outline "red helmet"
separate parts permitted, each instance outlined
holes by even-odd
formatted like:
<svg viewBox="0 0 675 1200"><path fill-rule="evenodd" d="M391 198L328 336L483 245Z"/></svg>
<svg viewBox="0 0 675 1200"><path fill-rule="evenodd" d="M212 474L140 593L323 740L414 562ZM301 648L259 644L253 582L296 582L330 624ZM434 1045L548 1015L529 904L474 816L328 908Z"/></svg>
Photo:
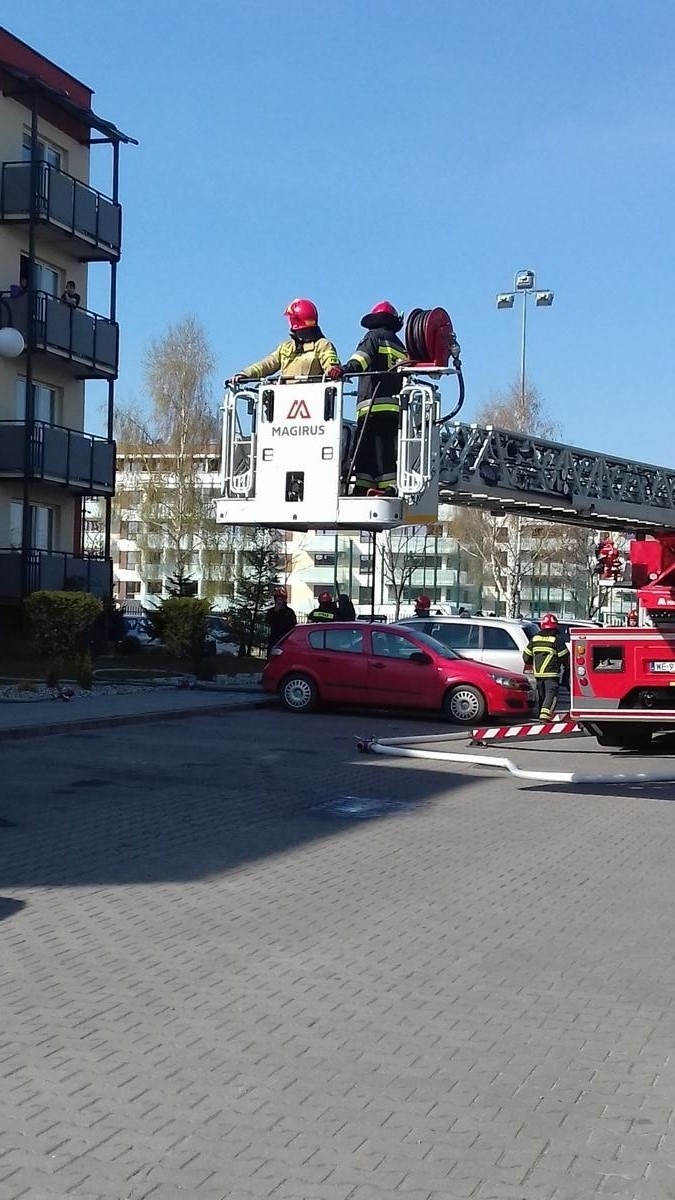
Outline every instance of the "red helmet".
<svg viewBox="0 0 675 1200"><path fill-rule="evenodd" d="M331 602L332 598L331 594L325 591L319 594L318 599L320 603Z"/></svg>
<svg viewBox="0 0 675 1200"><path fill-rule="evenodd" d="M285 310L284 314L289 320L291 331L314 326L318 324L318 311L316 306L311 300L303 298L299 298L291 301Z"/></svg>
<svg viewBox="0 0 675 1200"><path fill-rule="evenodd" d="M627 624L637 626L639 619L639 613L637 609L633 609L628 612L627 617Z"/></svg>
<svg viewBox="0 0 675 1200"><path fill-rule="evenodd" d="M276 586L273 591L273 597L278 598L287 599L287 591L285 587L281 586Z"/></svg>
<svg viewBox="0 0 675 1200"><path fill-rule="evenodd" d="M361 325L368 329L376 327L382 323L382 317L388 318L387 322L394 331L399 331L403 324L403 317L389 301L383 301L376 304L361 320Z"/></svg>
<svg viewBox="0 0 675 1200"><path fill-rule="evenodd" d="M425 595L421 595L417 598L416 605L419 607L426 608L430 608L431 602L430 598Z"/></svg>
<svg viewBox="0 0 675 1200"><path fill-rule="evenodd" d="M558 618L551 612L544 614L540 621L540 628L543 630L553 631L558 629Z"/></svg>

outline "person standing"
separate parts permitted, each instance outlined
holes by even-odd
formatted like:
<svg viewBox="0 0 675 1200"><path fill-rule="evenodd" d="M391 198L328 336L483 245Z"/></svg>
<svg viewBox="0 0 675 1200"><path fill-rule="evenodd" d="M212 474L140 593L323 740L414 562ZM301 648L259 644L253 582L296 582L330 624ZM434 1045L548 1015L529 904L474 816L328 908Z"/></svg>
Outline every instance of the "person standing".
<svg viewBox="0 0 675 1200"><path fill-rule="evenodd" d="M251 379L257 380L278 374L281 381L302 377L326 377L338 380L341 376L338 355L334 345L323 335L318 323L318 309L310 299L299 298L290 302L283 314L288 318L290 329L288 338L280 343L271 354L245 368L232 378L235 383Z"/></svg>
<svg viewBox="0 0 675 1200"><path fill-rule="evenodd" d="M352 621L356 619L356 614L354 606L349 596L343 593L338 595L337 614L337 619L341 621Z"/></svg>
<svg viewBox="0 0 675 1200"><path fill-rule="evenodd" d="M361 319L361 325L368 331L342 370L343 375L364 374L358 383L357 404L357 449L352 467L355 475L354 495L367 495L369 491L378 491L386 495L396 495L397 446L399 423L401 378L395 369L409 358L406 347L397 335L403 324L403 318L389 301L382 301Z"/></svg>
<svg viewBox="0 0 675 1200"><path fill-rule="evenodd" d="M62 302L66 303L72 308L77 308L80 304L80 294L77 292L75 282L72 280L68 280L65 289L60 298Z"/></svg>
<svg viewBox="0 0 675 1200"><path fill-rule="evenodd" d="M312 623L333 621L337 619L337 606L330 593L325 591L318 595L318 606L308 615L308 621Z"/></svg>
<svg viewBox="0 0 675 1200"><path fill-rule="evenodd" d="M544 720L550 720L555 710L561 681L561 674L569 659L569 651L565 641L558 627L558 620L554 614L547 613L541 618L540 629L530 639L523 652L523 657L525 670L532 670L536 683L540 708L539 717Z"/></svg>
<svg viewBox="0 0 675 1200"><path fill-rule="evenodd" d="M297 618L293 609L288 605L286 588L279 586L274 589L273 596L274 601L273 605L265 614L265 622L269 629L267 652L268 657L276 644L297 625Z"/></svg>
<svg viewBox="0 0 675 1200"><path fill-rule="evenodd" d="M415 602L415 616L419 618L429 617L431 612L431 601L429 597L425 595L420 595Z"/></svg>

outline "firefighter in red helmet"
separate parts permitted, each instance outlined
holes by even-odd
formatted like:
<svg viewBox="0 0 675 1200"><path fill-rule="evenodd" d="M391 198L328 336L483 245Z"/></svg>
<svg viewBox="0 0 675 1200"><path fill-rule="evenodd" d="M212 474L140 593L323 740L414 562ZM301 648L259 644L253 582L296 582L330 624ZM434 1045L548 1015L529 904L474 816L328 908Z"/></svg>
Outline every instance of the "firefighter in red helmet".
<svg viewBox="0 0 675 1200"><path fill-rule="evenodd" d="M264 619L269 631L267 651L268 657L276 644L297 625L297 618L295 612L288 604L288 598L286 588L282 586L276 586L273 592L273 606L266 611Z"/></svg>
<svg viewBox="0 0 675 1200"><path fill-rule="evenodd" d="M308 622L320 622L333 621L337 619L337 605L329 591L324 591L319 594L317 607L308 615Z"/></svg>
<svg viewBox="0 0 675 1200"><path fill-rule="evenodd" d="M546 613L539 621L539 630L530 639L523 653L525 670L532 670L536 683L540 708L539 717L544 720L550 720L555 710L561 679L561 673L569 659L569 652L564 638L559 630L557 617L552 613Z"/></svg>
<svg viewBox="0 0 675 1200"><path fill-rule="evenodd" d="M323 334L319 326L317 307L310 299L298 298L289 303L284 314L289 320L289 337L280 343L270 355L248 366L234 376L234 383L250 379L259 379L278 374L281 381L301 377L319 377L326 376L332 379L340 378L339 358L335 347Z"/></svg>
<svg viewBox="0 0 675 1200"><path fill-rule="evenodd" d="M429 597L425 595L420 595L415 602L415 616L419 618L430 617L431 601Z"/></svg>
<svg viewBox="0 0 675 1200"><path fill-rule="evenodd" d="M407 351L398 334L403 324L403 317L389 301L382 301L361 319L361 324L367 331L349 360L342 368L344 375L364 374L358 383L357 406L357 448L353 465L355 477L354 495L365 495L374 490L391 495L396 495L396 458L399 420L401 379L394 369L408 359Z"/></svg>

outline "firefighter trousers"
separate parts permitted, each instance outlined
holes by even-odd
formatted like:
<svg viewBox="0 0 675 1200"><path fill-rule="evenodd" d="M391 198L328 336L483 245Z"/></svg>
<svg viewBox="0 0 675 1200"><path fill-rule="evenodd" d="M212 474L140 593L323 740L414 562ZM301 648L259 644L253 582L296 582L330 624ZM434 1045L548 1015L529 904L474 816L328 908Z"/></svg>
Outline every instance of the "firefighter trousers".
<svg viewBox="0 0 675 1200"><path fill-rule="evenodd" d="M546 721L552 717L556 707L560 685L560 681L558 677L545 677L536 679L536 683L540 709L539 716Z"/></svg>
<svg viewBox="0 0 675 1200"><path fill-rule="evenodd" d="M396 467L399 414L393 411L383 411L357 417L357 443L360 442L353 466L355 474L355 494L365 494L370 488L387 489L394 489L396 485Z"/></svg>

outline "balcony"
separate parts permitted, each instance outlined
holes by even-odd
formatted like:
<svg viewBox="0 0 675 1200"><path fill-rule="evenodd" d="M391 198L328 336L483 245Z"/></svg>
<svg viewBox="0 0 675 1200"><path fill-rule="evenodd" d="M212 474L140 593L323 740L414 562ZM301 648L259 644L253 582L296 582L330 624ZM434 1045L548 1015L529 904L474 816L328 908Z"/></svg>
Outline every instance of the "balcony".
<svg viewBox="0 0 675 1200"><path fill-rule="evenodd" d="M0 601L19 602L23 595L40 590L74 590L85 591L100 598L109 597L112 591L112 562L108 559L44 550L29 550L24 552L9 548L0 548ZM26 589L22 590L24 566L26 573Z"/></svg>
<svg viewBox="0 0 675 1200"><path fill-rule="evenodd" d="M34 421L31 428L29 477L33 479L64 485L82 494L113 495L115 479L115 443L102 438L40 421ZM26 421L0 421L0 478L25 478Z"/></svg>
<svg viewBox="0 0 675 1200"><path fill-rule="evenodd" d="M35 212L42 229L42 238L81 261L119 261L121 245L121 206L89 186L51 165L42 162L38 165ZM30 162L4 162L2 166L0 184L0 222L27 225L30 216L31 166Z"/></svg>
<svg viewBox="0 0 675 1200"><path fill-rule="evenodd" d="M45 291L35 291L8 300L14 326L20 331L28 345L29 303L33 303L33 330L32 349L71 363L78 378L87 379L92 378L113 379L117 376L119 355L119 327L114 321L79 307L75 308Z"/></svg>

